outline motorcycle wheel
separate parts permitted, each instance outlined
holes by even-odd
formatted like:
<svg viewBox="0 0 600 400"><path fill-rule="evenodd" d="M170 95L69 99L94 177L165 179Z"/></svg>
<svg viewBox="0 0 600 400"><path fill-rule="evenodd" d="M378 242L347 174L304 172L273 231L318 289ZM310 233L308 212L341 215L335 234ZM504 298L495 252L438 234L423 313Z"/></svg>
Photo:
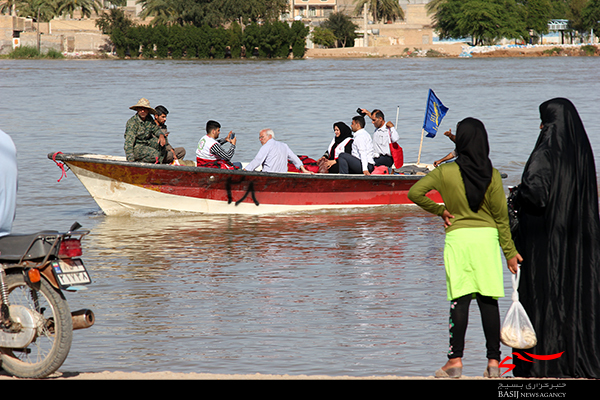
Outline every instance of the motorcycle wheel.
<svg viewBox="0 0 600 400"><path fill-rule="evenodd" d="M70 350L72 339L72 317L66 301L62 294L51 286L45 279L41 280L40 291L35 291L28 287L22 274L9 274L6 279L10 305L22 305L42 316L35 339L27 348L22 349L0 348L0 356L2 369L14 376L25 378L41 378L46 377L58 370L65 360Z"/></svg>

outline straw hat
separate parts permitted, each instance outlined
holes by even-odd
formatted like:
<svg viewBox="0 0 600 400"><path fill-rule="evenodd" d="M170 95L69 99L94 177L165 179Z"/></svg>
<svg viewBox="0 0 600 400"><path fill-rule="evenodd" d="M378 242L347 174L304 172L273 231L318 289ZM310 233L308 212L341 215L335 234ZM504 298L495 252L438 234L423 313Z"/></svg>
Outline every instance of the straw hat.
<svg viewBox="0 0 600 400"><path fill-rule="evenodd" d="M137 110L141 108L148 109L151 114L156 114L156 110L151 107L149 102L147 99L143 98L141 98L138 102L138 103L133 106L129 107L129 108L137 111Z"/></svg>

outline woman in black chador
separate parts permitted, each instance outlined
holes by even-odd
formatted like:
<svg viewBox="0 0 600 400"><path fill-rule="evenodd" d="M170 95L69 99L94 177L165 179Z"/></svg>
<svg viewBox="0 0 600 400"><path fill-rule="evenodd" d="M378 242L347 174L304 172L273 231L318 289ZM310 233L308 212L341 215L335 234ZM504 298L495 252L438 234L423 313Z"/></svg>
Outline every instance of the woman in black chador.
<svg viewBox="0 0 600 400"><path fill-rule="evenodd" d="M563 377L600 378L600 226L595 162L590 144L581 120L573 104L567 99L555 98L540 105L541 133L524 170L517 198L520 208L518 229L515 235L515 244L523 259L519 289L519 298L534 325L538 340L537 345L529 350L515 350L533 363L513 357L515 377ZM522 352L543 356L563 354L552 360L532 359Z"/></svg>

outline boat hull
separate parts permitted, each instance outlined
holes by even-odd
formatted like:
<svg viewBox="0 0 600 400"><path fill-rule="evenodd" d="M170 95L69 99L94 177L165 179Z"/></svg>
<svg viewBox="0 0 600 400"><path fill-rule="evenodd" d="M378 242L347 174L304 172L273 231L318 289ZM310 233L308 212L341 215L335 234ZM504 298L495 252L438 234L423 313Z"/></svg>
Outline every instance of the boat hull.
<svg viewBox="0 0 600 400"><path fill-rule="evenodd" d="M78 178L105 214L110 215L128 214L140 210L164 210L191 213L232 214L264 214L303 211L414 204L407 197L408 189L423 176L409 175L375 175L371 176L328 174L270 173L226 170L186 166L158 165L125 161L122 157L87 154L73 154L51 153L48 157L66 164ZM432 191L427 195L438 203L443 202L439 193Z"/></svg>

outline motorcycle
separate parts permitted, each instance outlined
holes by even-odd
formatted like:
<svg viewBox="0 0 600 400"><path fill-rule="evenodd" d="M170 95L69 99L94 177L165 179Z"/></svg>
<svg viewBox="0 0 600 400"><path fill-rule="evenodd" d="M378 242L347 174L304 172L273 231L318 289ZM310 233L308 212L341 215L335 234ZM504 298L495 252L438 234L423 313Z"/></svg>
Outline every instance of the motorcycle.
<svg viewBox="0 0 600 400"><path fill-rule="evenodd" d="M70 312L65 296L63 291L77 291L92 283L90 276L80 257L82 256L81 239L90 232L78 229L82 226L75 222L65 234L54 231L42 231L34 234L5 236L0 238L0 277L1 293L0 316L0 367L11 375L24 378L41 378L49 376L58 370L66 359L71 347L73 330L90 328L95 322L94 312L87 309Z"/></svg>

